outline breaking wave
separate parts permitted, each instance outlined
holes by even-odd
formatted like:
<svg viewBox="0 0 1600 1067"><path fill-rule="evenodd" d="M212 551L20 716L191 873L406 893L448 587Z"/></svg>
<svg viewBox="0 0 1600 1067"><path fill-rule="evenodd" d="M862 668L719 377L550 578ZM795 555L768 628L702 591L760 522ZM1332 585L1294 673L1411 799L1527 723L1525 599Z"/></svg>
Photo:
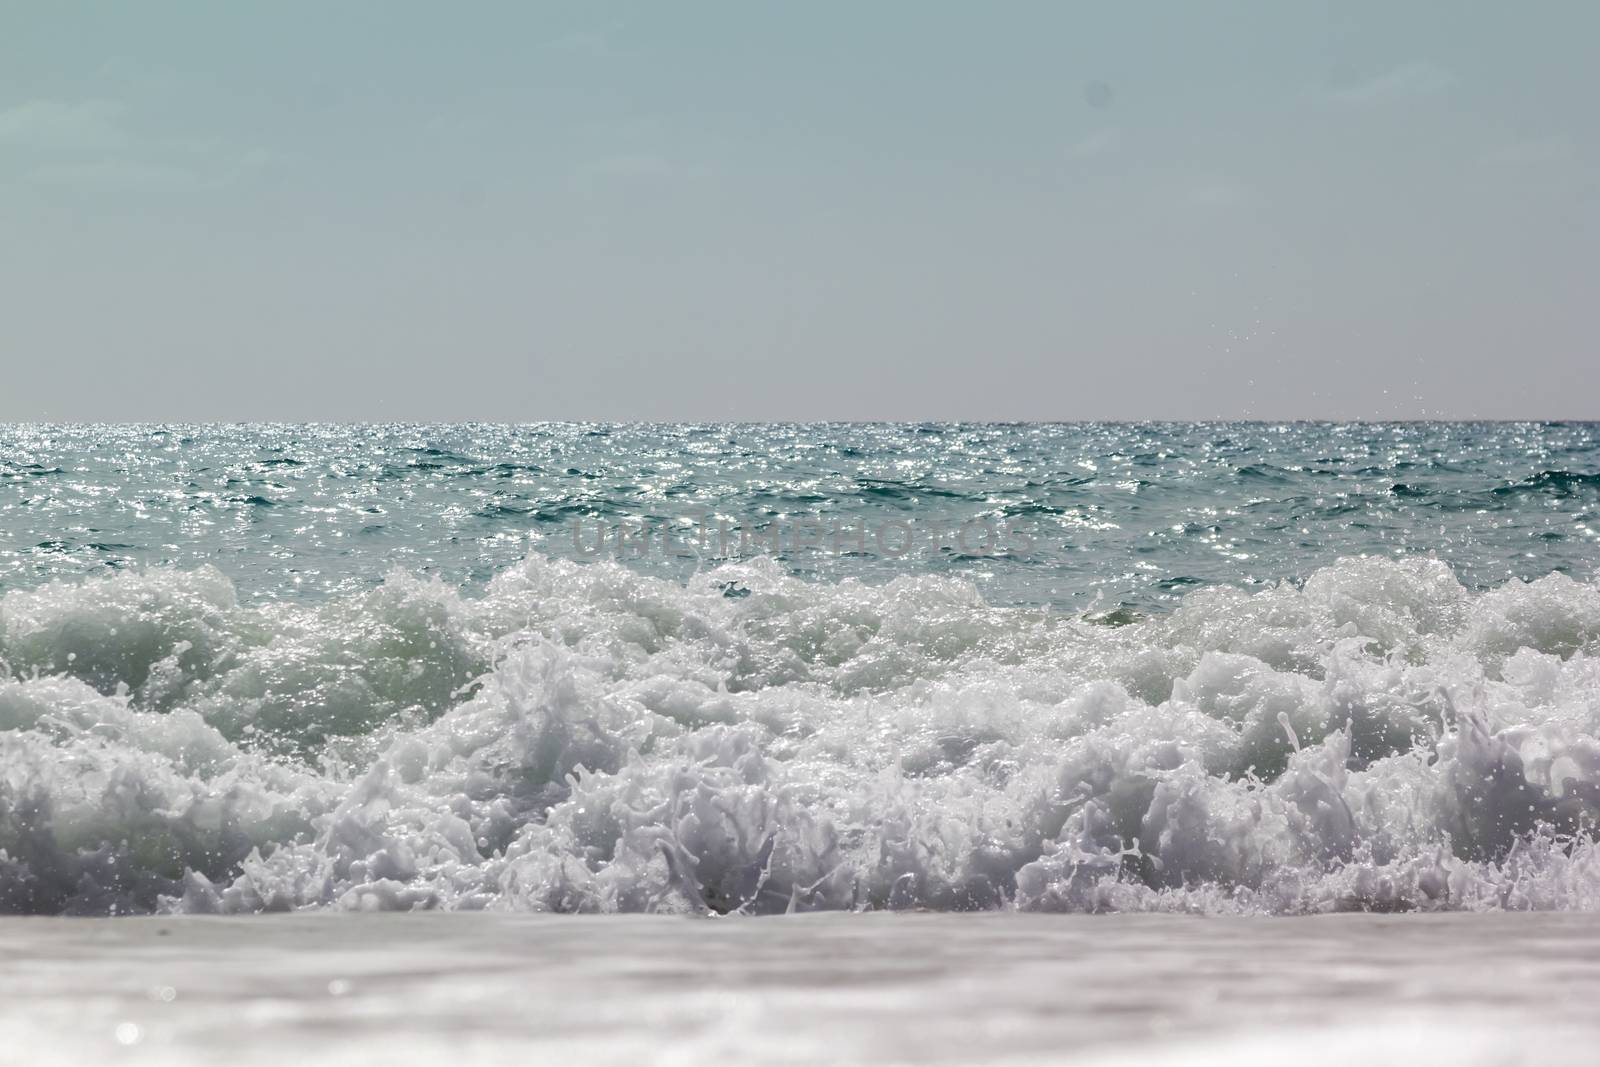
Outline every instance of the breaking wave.
<svg viewBox="0 0 1600 1067"><path fill-rule="evenodd" d="M1600 798L1600 589L1556 574L1475 594L1437 560L1352 559L1257 594L1222 588L1191 591L1173 612L1117 624L986 603L970 582L909 576L882 585L805 583L764 560L720 567L681 583L536 556L498 575L480 597L396 571L377 589L316 604L243 606L217 570L153 571L8 593L0 606L0 911L33 913L246 912L306 908L742 912L893 908L1302 912L1340 909L1579 909L1600 906L1600 858L1592 829Z"/></svg>

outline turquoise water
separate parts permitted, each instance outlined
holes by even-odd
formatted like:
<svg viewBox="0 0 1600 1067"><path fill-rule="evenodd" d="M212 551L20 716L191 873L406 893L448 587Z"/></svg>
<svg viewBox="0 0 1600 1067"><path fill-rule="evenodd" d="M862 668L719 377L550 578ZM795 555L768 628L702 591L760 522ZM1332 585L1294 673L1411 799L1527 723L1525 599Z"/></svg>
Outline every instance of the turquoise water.
<svg viewBox="0 0 1600 1067"><path fill-rule="evenodd" d="M11 427L0 438L0 911L70 913L443 909L705 913L883 909L1299 913L1330 910L1594 909L1600 898L1600 592L1595 575L1600 456L1591 424L1155 425L1036 426Z"/></svg>
<svg viewBox="0 0 1600 1067"><path fill-rule="evenodd" d="M1195 586L1300 580L1344 555L1423 555L1443 559L1473 589L1556 572L1592 577L1600 525L1600 425L1479 423L1291 424L489 426L13 427L0 430L0 588L26 588L54 578L104 575L144 565L219 567L247 600L307 599L374 586L395 566L476 591L535 544L546 555L583 558L610 534L605 554L643 572L685 577L717 555L748 556L767 549L776 526L780 560L792 573L831 580L852 576L878 581L906 573L955 574L977 581L991 602L1100 612L1162 610ZM614 539L646 522L680 532L672 547Z"/></svg>

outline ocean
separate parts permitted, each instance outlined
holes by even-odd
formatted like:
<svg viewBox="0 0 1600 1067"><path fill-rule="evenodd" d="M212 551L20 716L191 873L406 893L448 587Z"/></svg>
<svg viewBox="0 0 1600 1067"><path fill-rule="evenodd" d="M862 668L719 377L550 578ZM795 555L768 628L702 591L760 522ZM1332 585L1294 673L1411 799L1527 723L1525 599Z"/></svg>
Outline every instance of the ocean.
<svg viewBox="0 0 1600 1067"><path fill-rule="evenodd" d="M1591 910L1600 900L1594 817L1600 810L1600 425L1572 423L1228 424L13 426L0 429L0 912L100 916L416 910L754 915L833 911L1187 913L1204 915Z"/></svg>
<svg viewBox="0 0 1600 1067"><path fill-rule="evenodd" d="M1073 1064L1088 1067L1238 1067L1243 1064L1495 1067L1579 1062L1600 1034L1593 1006L1600 990L1598 929L1588 917L1565 914L1330 915L1291 920L1160 915L831 914L711 922L659 916L559 916L506 913L343 915L320 913L239 918L0 919L0 1037L10 1062L49 1067L111 1062L164 1067L482 1063L869 1065Z"/></svg>

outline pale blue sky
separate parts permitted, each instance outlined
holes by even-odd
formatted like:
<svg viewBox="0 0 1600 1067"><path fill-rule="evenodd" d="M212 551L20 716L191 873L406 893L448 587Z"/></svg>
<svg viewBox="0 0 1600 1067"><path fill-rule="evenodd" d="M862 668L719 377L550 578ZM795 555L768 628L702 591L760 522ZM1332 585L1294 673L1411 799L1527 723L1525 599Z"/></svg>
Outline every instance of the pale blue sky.
<svg viewBox="0 0 1600 1067"><path fill-rule="evenodd" d="M1480 416L1593 417L1595 249L1600 248L1599 6L1588 2L898 3L64 3L0 1L0 419L1114 418Z"/></svg>

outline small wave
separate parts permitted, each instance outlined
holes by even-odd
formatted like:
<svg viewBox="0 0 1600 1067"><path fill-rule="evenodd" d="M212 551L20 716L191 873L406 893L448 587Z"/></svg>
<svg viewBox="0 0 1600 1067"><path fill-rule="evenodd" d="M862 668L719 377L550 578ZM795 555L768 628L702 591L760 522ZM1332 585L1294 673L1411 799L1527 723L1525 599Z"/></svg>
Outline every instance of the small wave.
<svg viewBox="0 0 1600 1067"><path fill-rule="evenodd" d="M880 479L858 478L856 482L857 489L864 497L896 501L913 501L925 498L960 500L964 501L977 499L959 491L920 483L905 483Z"/></svg>
<svg viewBox="0 0 1600 1067"><path fill-rule="evenodd" d="M1545 494L1558 498L1567 498L1600 493L1600 474L1557 470L1545 470L1514 484L1498 487L1492 491L1496 495L1504 496L1531 493Z"/></svg>

